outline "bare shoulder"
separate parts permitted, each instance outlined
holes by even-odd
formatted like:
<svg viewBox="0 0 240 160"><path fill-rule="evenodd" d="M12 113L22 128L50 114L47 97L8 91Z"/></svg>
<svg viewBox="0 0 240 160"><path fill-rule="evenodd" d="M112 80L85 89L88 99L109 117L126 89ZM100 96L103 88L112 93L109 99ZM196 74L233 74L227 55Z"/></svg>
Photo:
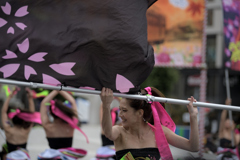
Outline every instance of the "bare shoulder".
<svg viewBox="0 0 240 160"><path fill-rule="evenodd" d="M117 132L121 134L124 130L124 128L122 126L116 125L111 128L114 130L112 131Z"/></svg>
<svg viewBox="0 0 240 160"><path fill-rule="evenodd" d="M116 139L119 139L120 138L123 133L124 135L124 130L125 130L122 126L116 125L112 127L113 134L114 134Z"/></svg>

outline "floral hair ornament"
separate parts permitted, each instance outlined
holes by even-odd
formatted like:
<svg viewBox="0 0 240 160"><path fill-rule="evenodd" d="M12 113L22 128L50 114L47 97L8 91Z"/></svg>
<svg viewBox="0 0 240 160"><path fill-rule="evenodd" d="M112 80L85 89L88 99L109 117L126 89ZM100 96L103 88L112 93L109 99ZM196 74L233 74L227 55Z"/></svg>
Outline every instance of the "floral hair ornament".
<svg viewBox="0 0 240 160"><path fill-rule="evenodd" d="M162 126L163 125L168 128L174 132L175 132L176 126L172 119L171 118L161 104L158 102L153 101L151 104L152 113L153 113L154 122L154 126L149 123L147 123L152 129L154 131L157 145L158 147L158 149L161 155L161 159L169 160L173 160L173 158L167 141L163 131ZM147 91L148 95L152 95L151 88L152 87L146 87L145 90Z"/></svg>
<svg viewBox="0 0 240 160"><path fill-rule="evenodd" d="M41 120L41 116L39 112L30 113L26 113L22 112L18 109L11 109L9 114L8 112L8 116L11 120L12 119L16 116L21 119L28 122L32 122L42 124Z"/></svg>
<svg viewBox="0 0 240 160"><path fill-rule="evenodd" d="M88 144L89 142L87 135L79 128L77 124L78 124L78 119L74 117L72 118L69 117L64 113L57 107L55 105L55 101L53 100L50 101L51 107L51 109L54 114L60 118L68 123L71 127L80 131L85 137L87 141Z"/></svg>

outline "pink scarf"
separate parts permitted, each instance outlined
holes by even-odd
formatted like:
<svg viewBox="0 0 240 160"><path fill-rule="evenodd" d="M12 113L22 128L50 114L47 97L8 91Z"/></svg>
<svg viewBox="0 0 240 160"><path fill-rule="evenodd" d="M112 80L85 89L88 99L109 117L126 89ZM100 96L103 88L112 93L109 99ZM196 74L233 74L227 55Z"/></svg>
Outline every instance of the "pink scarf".
<svg viewBox="0 0 240 160"><path fill-rule="evenodd" d="M78 120L78 119L74 117L72 118L69 117L64 113L57 107L55 105L55 101L53 100L51 100L51 108L53 113L60 118L68 123L71 127L80 131L85 137L87 141L88 144L89 142L87 135L77 126Z"/></svg>
<svg viewBox="0 0 240 160"><path fill-rule="evenodd" d="M13 117L17 116L19 118L27 122L32 122L42 124L41 117L40 113L39 112L29 113L23 113L19 110L21 109L11 109L10 113L8 113L8 117L11 119L13 119Z"/></svg>
<svg viewBox="0 0 240 160"><path fill-rule="evenodd" d="M41 120L41 116L39 112L29 113L24 113L22 112L18 109L11 109L10 113L8 113L8 117L11 119L12 119L16 116L21 119L28 122L32 122L42 124Z"/></svg>
<svg viewBox="0 0 240 160"><path fill-rule="evenodd" d="M162 158L160 159L173 160L173 158L167 141L162 128L162 125L166 127L167 127L174 132L175 132L176 126L172 119L171 118L163 107L159 102L152 102L151 105L154 121L154 126L153 126L149 123L147 123L152 129L155 133L155 137L159 152L160 152L161 157ZM145 89L149 95L152 95L150 86L145 88Z"/></svg>

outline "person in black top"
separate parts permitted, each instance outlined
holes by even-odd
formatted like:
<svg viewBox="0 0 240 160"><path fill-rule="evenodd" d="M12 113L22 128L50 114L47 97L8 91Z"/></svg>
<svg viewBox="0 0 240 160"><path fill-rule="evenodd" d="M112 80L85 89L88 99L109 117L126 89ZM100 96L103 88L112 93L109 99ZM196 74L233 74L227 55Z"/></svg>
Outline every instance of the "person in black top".
<svg viewBox="0 0 240 160"><path fill-rule="evenodd" d="M42 122L42 125L46 133L47 138L48 142L50 148L54 149L58 149L63 148L72 147L73 136L74 130L69 124L59 117L53 113L50 102L53 98L59 94L63 96L65 99L69 101L72 107L70 108L66 106L62 102L58 100L54 101L54 106L61 110L67 116L71 118L75 117L78 119L77 111L77 107L76 103L74 99L70 94L65 91L61 91L53 90L50 94L43 99L41 103L40 110Z"/></svg>
<svg viewBox="0 0 240 160"><path fill-rule="evenodd" d="M173 159L171 152L169 148L168 143L176 147L190 151L194 152L198 151L199 147L198 132L198 126L197 117L198 111L197 107L193 107L193 104L196 100L192 97L188 99L190 101L187 106L189 111L190 117L190 123L191 127L190 138L189 140L180 136L176 135L173 131L175 130L175 125L165 110L165 106L164 103L147 101L143 100L139 100L122 98L119 109L120 109L119 116L122 121L122 126L112 126L111 122L110 109L110 105L113 99L113 94L112 90L107 88L103 88L100 96L103 104L103 115L102 126L106 137L113 141L115 146L117 160L119 160L125 155L129 153L136 159L144 159L159 160L160 158L169 160ZM142 89L140 94L149 96L150 95L159 97L163 97L163 94L158 90L152 87L148 87L143 90Z"/></svg>
<svg viewBox="0 0 240 160"><path fill-rule="evenodd" d="M234 159L234 158L238 159L240 157L237 157L238 153L237 154L238 150L236 148L240 141L240 134L235 132L235 123L229 119L227 117L227 110L223 110L221 114L221 118L219 126L219 135L220 145L217 152L218 154L218 159L220 159L224 156L230 157ZM231 105L231 99L226 99L225 104L227 105ZM235 145L233 147L232 144L232 133L233 135L233 140ZM233 154L231 153L235 153L235 155ZM233 152L230 152L231 151Z"/></svg>
<svg viewBox="0 0 240 160"><path fill-rule="evenodd" d="M33 126L33 121L32 123L29 117L29 120L24 119L23 120L21 116L18 115L22 114L33 115L35 111L35 107L34 104L32 91L28 88L26 88L27 95L29 106L29 110L25 110L20 108L13 107L9 107L10 100L12 99L14 95L18 93L19 88L17 86L7 98L3 105L1 112L1 120L3 128L5 132L6 138L6 144L4 148L7 153L9 153L16 150L20 148L22 148L26 149L27 145L27 143L30 131ZM14 116L11 117L10 114L11 112ZM2 155L3 159L4 155Z"/></svg>

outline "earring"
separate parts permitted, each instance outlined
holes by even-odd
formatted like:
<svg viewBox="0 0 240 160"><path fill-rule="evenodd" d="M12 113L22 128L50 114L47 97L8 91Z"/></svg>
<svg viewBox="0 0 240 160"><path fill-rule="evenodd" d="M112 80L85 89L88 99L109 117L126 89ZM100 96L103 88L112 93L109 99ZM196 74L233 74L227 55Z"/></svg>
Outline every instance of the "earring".
<svg viewBox="0 0 240 160"><path fill-rule="evenodd" d="M143 117L143 121L146 123L149 123L144 119Z"/></svg>

